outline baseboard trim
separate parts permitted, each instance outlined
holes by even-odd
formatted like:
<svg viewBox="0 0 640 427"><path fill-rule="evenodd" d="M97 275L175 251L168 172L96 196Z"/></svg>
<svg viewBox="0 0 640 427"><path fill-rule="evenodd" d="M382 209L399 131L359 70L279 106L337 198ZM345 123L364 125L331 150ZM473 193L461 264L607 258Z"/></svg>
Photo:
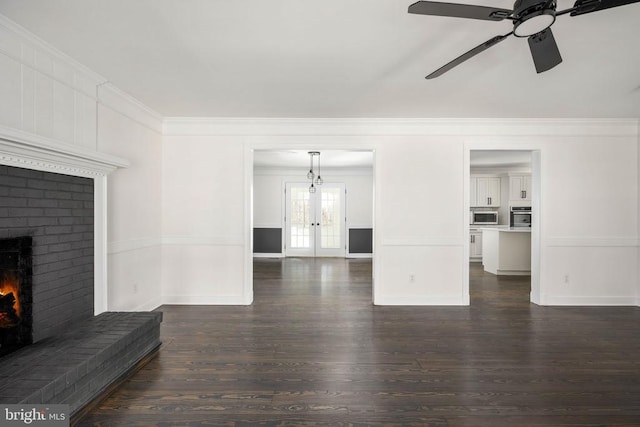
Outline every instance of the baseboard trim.
<svg viewBox="0 0 640 427"><path fill-rule="evenodd" d="M543 305L554 306L638 306L638 301L636 296L574 296L555 296L545 295L543 301Z"/></svg>
<svg viewBox="0 0 640 427"><path fill-rule="evenodd" d="M158 297L157 297L136 307L133 311L152 311L156 309L162 305L162 298Z"/></svg>
<svg viewBox="0 0 640 427"><path fill-rule="evenodd" d="M442 305L447 306L456 305L454 306L467 305L469 303L464 301L465 298L461 296L434 296L436 297L426 296L398 297L381 296L381 297L374 297L374 305L385 306L383 305L394 306L438 306Z"/></svg>
<svg viewBox="0 0 640 427"><path fill-rule="evenodd" d="M162 299L162 304L165 305L250 305L252 302L247 302L247 298L243 296L214 296L192 295L165 295Z"/></svg>
<svg viewBox="0 0 640 427"><path fill-rule="evenodd" d="M346 258L362 259L369 259L373 258L373 254L369 253L352 253L354 254L348 253L346 256Z"/></svg>
<svg viewBox="0 0 640 427"><path fill-rule="evenodd" d="M280 253L253 253L253 257L256 258L284 258L284 254Z"/></svg>

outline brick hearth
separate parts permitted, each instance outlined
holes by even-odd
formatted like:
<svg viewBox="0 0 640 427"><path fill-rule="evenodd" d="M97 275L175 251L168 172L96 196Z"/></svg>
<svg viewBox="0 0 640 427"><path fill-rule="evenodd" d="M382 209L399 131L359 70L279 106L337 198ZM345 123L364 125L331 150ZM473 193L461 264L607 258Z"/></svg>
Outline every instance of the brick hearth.
<svg viewBox="0 0 640 427"><path fill-rule="evenodd" d="M0 359L0 402L7 404L56 404L60 403L69 404L72 414L100 394L113 382L128 372L132 366L159 347L160 323L163 315L159 312L119 313L110 312L96 316L62 334L48 338L30 346L25 347Z"/></svg>

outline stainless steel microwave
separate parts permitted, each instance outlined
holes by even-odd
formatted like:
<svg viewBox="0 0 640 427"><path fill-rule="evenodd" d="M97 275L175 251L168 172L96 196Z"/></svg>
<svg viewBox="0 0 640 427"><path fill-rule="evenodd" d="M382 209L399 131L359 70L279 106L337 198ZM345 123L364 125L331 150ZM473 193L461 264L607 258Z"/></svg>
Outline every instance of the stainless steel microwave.
<svg viewBox="0 0 640 427"><path fill-rule="evenodd" d="M498 225L498 211L472 211L471 214L471 224L478 225Z"/></svg>

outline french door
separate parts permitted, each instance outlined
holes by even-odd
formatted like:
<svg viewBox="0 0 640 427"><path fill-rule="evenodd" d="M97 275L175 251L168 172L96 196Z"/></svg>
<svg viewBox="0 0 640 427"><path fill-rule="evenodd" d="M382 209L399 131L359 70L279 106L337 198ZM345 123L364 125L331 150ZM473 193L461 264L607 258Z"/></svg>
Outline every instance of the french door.
<svg viewBox="0 0 640 427"><path fill-rule="evenodd" d="M345 242L345 184L326 183L316 187L317 191L313 193L309 193L309 183L287 183L285 187L286 197L285 219L286 231L285 256L323 256L344 257L346 253Z"/></svg>

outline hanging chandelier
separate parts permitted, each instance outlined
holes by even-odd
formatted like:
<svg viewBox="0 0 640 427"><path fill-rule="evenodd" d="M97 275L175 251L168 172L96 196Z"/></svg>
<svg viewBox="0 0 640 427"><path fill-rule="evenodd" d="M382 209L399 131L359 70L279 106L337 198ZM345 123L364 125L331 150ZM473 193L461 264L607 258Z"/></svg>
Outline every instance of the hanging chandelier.
<svg viewBox="0 0 640 427"><path fill-rule="evenodd" d="M308 153L310 157L310 169L307 174L307 178L311 180L311 183L309 189L309 193L316 193L316 186L319 186L323 184L323 180L320 173L320 152L316 151L309 151ZM317 169L318 173L316 177L314 171L314 163L313 159L317 156L318 160L317 161Z"/></svg>

